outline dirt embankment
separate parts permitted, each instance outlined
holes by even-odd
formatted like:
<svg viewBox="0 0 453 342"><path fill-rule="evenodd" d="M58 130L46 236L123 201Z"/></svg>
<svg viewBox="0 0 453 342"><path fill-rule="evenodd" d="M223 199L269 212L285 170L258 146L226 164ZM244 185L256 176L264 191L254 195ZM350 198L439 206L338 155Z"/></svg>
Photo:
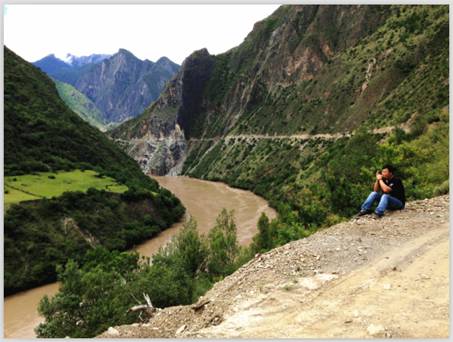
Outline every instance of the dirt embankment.
<svg viewBox="0 0 453 342"><path fill-rule="evenodd" d="M449 337L449 199L447 195L435 198L407 203L405 210L393 212L378 220L365 216L324 229L305 239L292 242L256 257L233 274L218 283L194 305L172 307L161 310L147 323L128 325L111 328L99 337L185 337L236 338L240 337L257 338L349 338L388 337L411 338Z"/></svg>

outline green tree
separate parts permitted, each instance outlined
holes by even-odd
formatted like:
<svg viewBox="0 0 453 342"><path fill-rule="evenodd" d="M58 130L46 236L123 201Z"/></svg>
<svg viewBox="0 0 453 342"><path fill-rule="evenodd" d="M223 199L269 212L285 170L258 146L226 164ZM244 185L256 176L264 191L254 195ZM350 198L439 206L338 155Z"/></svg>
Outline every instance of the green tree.
<svg viewBox="0 0 453 342"><path fill-rule="evenodd" d="M254 251L259 252L267 251L273 247L273 238L270 223L268 218L264 212L260 216L258 223L258 232L253 239L252 247Z"/></svg>
<svg viewBox="0 0 453 342"><path fill-rule="evenodd" d="M64 268L59 267L58 272L61 285L58 293L52 298L44 297L40 302L38 310L45 318L45 322L40 324L36 329L37 336L46 338L53 337L93 337L105 330L110 326L121 324L130 324L138 319L138 314L127 310L137 303L137 299L141 296L140 289L133 285L141 273L140 266L138 262L138 254L122 253L116 251L109 252L101 247L86 255L89 262L82 267L72 260L69 260Z"/></svg>
<svg viewBox="0 0 453 342"><path fill-rule="evenodd" d="M239 252L239 247L236 234L237 229L234 220L234 210L228 211L224 208L216 219L216 225L211 230L208 235L209 253L207 265L209 273L212 275L224 276L232 273L235 268L235 262Z"/></svg>
<svg viewBox="0 0 453 342"><path fill-rule="evenodd" d="M199 272L205 261L208 253L208 248L207 243L204 237L200 236L197 229L197 222L191 217L189 221L184 224L184 228L177 236L174 243L175 253L176 256L180 261L185 271L192 276L194 276Z"/></svg>

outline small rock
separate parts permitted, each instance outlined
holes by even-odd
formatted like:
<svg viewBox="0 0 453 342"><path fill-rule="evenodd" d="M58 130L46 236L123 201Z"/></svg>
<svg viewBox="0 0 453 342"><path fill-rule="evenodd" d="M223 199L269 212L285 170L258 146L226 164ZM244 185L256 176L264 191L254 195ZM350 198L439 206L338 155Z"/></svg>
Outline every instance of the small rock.
<svg viewBox="0 0 453 342"><path fill-rule="evenodd" d="M186 328L187 327L186 325L182 325L181 327L177 329L176 334L177 335L181 334Z"/></svg>
<svg viewBox="0 0 453 342"><path fill-rule="evenodd" d="M314 290L319 288L321 286L312 278L303 278L300 282L301 286L302 286L309 290Z"/></svg>
<svg viewBox="0 0 453 342"><path fill-rule="evenodd" d="M383 333L385 330L385 328L381 325L370 324L367 328L367 332L371 335L374 336Z"/></svg>
<svg viewBox="0 0 453 342"><path fill-rule="evenodd" d="M391 289L391 284L386 283L386 284L383 285L383 287L386 291L387 290Z"/></svg>
<svg viewBox="0 0 453 342"><path fill-rule="evenodd" d="M349 319L344 322L346 324L352 323L352 319Z"/></svg>
<svg viewBox="0 0 453 342"><path fill-rule="evenodd" d="M108 334L114 336L119 336L119 334L120 334L118 330L112 327L109 327L107 331Z"/></svg>
<svg viewBox="0 0 453 342"><path fill-rule="evenodd" d="M337 278L339 277L333 274L323 273L319 273L316 278L323 282L330 281Z"/></svg>

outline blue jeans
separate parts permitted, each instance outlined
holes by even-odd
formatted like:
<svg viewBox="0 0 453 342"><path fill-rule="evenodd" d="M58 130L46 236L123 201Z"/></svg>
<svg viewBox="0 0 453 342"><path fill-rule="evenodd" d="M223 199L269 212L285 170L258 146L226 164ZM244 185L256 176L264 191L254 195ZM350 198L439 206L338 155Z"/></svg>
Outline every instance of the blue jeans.
<svg viewBox="0 0 453 342"><path fill-rule="evenodd" d="M365 200L361 206L361 211L367 211L371 209L371 207L375 201L378 201L379 203L375 211L379 215L383 215L385 210L388 209L392 210L399 209L404 209L404 204L400 200L394 197L387 194L382 194L374 191L369 194L367 199Z"/></svg>

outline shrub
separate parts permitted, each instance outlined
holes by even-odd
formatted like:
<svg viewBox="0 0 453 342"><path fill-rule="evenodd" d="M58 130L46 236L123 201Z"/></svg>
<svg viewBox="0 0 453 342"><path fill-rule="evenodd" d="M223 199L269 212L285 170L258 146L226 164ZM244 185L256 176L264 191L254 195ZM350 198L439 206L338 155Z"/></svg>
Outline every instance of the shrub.
<svg viewBox="0 0 453 342"><path fill-rule="evenodd" d="M234 211L229 212L223 208L216 220L216 225L210 231L208 237L209 251L209 255L207 263L207 267L210 274L222 276L228 275L234 271L235 262L238 255L239 249L236 236L236 225L233 217Z"/></svg>

